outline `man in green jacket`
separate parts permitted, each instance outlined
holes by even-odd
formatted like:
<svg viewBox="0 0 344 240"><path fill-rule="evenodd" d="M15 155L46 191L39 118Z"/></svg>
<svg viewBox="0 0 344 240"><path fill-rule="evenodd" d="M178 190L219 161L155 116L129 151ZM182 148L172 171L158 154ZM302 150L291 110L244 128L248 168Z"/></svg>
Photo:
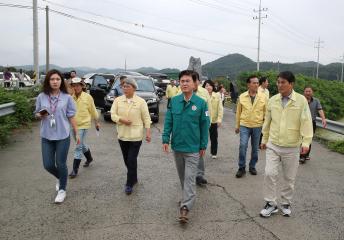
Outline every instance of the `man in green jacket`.
<svg viewBox="0 0 344 240"><path fill-rule="evenodd" d="M167 110L165 118L164 129L162 137L163 147L163 151L168 153L170 140L176 164L177 171L179 176L182 189L182 199L180 205L180 215L179 219L181 223L185 223L189 220L187 216L193 205L196 197L195 190L195 180L197 172L199 160L205 153L208 141L208 131L210 122L207 104L204 100L193 93L194 84L196 84L196 79L191 70L184 70L179 75L181 89L183 94L178 95L172 98L170 106Z"/></svg>

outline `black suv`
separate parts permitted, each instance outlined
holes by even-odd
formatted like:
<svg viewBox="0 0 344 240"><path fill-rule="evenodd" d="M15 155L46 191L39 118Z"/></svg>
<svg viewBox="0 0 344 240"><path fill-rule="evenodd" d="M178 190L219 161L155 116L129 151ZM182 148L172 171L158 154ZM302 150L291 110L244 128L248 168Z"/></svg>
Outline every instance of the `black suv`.
<svg viewBox="0 0 344 240"><path fill-rule="evenodd" d="M112 86L109 86L107 81L103 76L97 75L94 79L91 86L90 91L95 103L96 107L101 109L104 117L104 120L109 121L111 120L111 115L110 110L115 97L115 89L120 83L120 75L117 76ZM126 76L135 79L138 85L138 89L136 89L136 95L144 99L147 103L151 117L152 121L156 124L159 120L159 98L153 82L152 78L144 76L140 76L124 75Z"/></svg>

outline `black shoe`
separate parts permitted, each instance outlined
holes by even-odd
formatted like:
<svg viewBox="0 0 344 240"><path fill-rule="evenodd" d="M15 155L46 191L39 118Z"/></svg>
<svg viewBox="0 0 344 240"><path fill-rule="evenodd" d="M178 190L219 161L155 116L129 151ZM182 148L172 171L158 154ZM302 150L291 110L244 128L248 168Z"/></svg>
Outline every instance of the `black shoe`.
<svg viewBox="0 0 344 240"><path fill-rule="evenodd" d="M239 169L236 174L236 177L239 178L243 177L246 173L246 172L245 168L239 168Z"/></svg>
<svg viewBox="0 0 344 240"><path fill-rule="evenodd" d="M84 165L82 166L84 167L88 167L93 160L90 150L89 150L85 152L84 155L86 158L87 159Z"/></svg>
<svg viewBox="0 0 344 240"><path fill-rule="evenodd" d="M74 159L73 164L73 169L71 173L69 175L70 178L75 178L77 176L79 167L81 162L81 159Z"/></svg>
<svg viewBox="0 0 344 240"><path fill-rule="evenodd" d="M77 175L77 171L76 173L73 169L72 171L69 175L69 176L71 179L76 177Z"/></svg>
<svg viewBox="0 0 344 240"><path fill-rule="evenodd" d="M300 164L305 164L306 162L305 158L300 158L299 161Z"/></svg>
<svg viewBox="0 0 344 240"><path fill-rule="evenodd" d="M205 179L201 176L197 176L196 179L196 184L200 186L206 185L208 183L206 179Z"/></svg>
<svg viewBox="0 0 344 240"><path fill-rule="evenodd" d="M249 171L251 175L257 175L257 170L254 168L249 168Z"/></svg>

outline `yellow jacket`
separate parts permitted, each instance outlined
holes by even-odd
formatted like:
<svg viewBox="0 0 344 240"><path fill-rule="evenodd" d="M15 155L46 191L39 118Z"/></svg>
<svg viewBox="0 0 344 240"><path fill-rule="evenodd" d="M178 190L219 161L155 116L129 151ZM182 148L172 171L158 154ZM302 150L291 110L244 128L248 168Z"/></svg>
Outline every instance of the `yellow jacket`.
<svg viewBox="0 0 344 240"><path fill-rule="evenodd" d="M166 89L166 96L167 98L171 98L178 94L179 89L178 88L177 86L168 85Z"/></svg>
<svg viewBox="0 0 344 240"><path fill-rule="evenodd" d="M88 129L91 127L91 123L92 119L98 119L98 113L95 106L92 96L85 92L81 92L80 96L77 98L75 94L72 95L75 102L77 111L75 117L76 122L78 127L78 129Z"/></svg>
<svg viewBox="0 0 344 240"><path fill-rule="evenodd" d="M253 104L252 104L250 96L248 92L248 90L240 95L237 103L236 120L236 128L239 128L241 125L250 128L260 127L263 125L265 112L266 110L267 100L265 95L259 92L258 91L254 100Z"/></svg>
<svg viewBox="0 0 344 240"><path fill-rule="evenodd" d="M276 145L284 147L297 147L301 145L307 147L311 144L313 135L312 120L307 100L304 96L293 91L287 104L283 109L282 104L281 94L277 94L270 99L268 105L262 132L263 134L262 143L266 144L269 141Z"/></svg>
<svg viewBox="0 0 344 240"><path fill-rule="evenodd" d="M265 94L268 100L269 100L270 96L269 94L269 90L267 88L265 89L260 86L259 85L258 91Z"/></svg>
<svg viewBox="0 0 344 240"><path fill-rule="evenodd" d="M133 98L128 101L125 95L115 98L111 108L111 119L117 123L117 129L118 139L125 141L141 141L143 138L143 129L146 128L146 129L150 128L151 122L150 114L149 113L148 106L145 100L135 94L134 94ZM128 126L118 121L121 117L129 120L133 123Z"/></svg>
<svg viewBox="0 0 344 240"><path fill-rule="evenodd" d="M211 101L210 99L211 105L211 123L221 123L223 118L223 107L221 97L219 93L212 92Z"/></svg>

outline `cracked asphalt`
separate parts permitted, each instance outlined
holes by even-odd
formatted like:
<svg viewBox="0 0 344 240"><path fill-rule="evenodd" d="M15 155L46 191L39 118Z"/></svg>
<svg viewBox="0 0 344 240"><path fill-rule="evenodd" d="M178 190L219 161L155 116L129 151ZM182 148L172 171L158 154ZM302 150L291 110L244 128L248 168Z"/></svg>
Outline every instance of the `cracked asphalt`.
<svg viewBox="0 0 344 240"><path fill-rule="evenodd" d="M152 127L152 143L144 143L141 148L138 163L138 171L139 183L130 197L123 193L126 173L115 132L115 124L103 122L99 138L93 128L89 132L88 143L96 161L87 169L81 167L79 175L76 179L68 180L66 201L60 205L53 204L55 193L55 180L43 169L41 157L39 133L39 123L34 123L32 130L22 130L15 134L10 144L0 151L0 239L141 239L210 239L258 239L309 240L322 239L344 240L344 159L342 155L330 151L318 143L314 143L312 149L312 160L299 167L291 218L287 218L277 214L267 219L259 218L259 212L264 204L262 196L263 171L265 163L264 152L260 152L260 157L257 165L258 175L252 176L248 174L243 179L236 179L239 137L234 134L234 115L229 109L225 109L224 122L219 131L219 150L218 159L211 159L208 152L206 159L206 174L209 184L203 188L197 187L197 198L194 208L190 214L190 223L183 227L177 222L178 212L178 203L181 193L172 153L165 155L161 149L161 131L163 127L163 119L166 102L161 103L161 122ZM71 168L74 144L72 142L68 162L69 169Z"/></svg>

